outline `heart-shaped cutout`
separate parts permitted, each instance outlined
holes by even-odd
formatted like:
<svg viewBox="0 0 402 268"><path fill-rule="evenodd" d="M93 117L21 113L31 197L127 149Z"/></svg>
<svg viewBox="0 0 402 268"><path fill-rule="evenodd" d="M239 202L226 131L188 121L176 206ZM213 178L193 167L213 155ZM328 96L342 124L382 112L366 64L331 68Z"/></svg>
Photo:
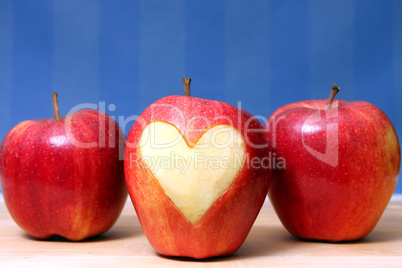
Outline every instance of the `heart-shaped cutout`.
<svg viewBox="0 0 402 268"><path fill-rule="evenodd" d="M242 135L234 128L228 125L216 125L206 130L195 144L188 144L184 139L179 130L168 122L154 121L147 125L142 134L140 140L139 152L142 160L153 174L165 193L181 212L192 224L196 224L209 209L232 184L244 163L245 155L245 144Z"/></svg>

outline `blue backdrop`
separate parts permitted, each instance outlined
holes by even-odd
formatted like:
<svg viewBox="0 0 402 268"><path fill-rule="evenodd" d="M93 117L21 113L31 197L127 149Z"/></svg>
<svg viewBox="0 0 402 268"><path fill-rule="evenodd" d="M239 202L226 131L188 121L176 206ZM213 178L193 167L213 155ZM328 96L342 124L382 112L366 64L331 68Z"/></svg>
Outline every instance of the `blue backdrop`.
<svg viewBox="0 0 402 268"><path fill-rule="evenodd" d="M394 0L279 0L261 1L231 0L226 1L164 0L117 1L107 0L48 0L26 1L0 0L0 141L16 123L29 119L53 117L50 92L58 90L61 115L65 114L76 105L82 103L105 104L106 110L110 115L125 117L123 127L127 134L132 122L130 116L137 115L155 100L168 95L183 94L181 78L185 75L193 78L192 95L229 102L235 106L240 100L242 107L254 114L266 118L277 108L287 103L301 100L327 98L332 83L336 82L341 88L339 99L369 101L381 108L392 120L400 136L402 132L402 1ZM397 192L402 192L402 183L398 183Z"/></svg>

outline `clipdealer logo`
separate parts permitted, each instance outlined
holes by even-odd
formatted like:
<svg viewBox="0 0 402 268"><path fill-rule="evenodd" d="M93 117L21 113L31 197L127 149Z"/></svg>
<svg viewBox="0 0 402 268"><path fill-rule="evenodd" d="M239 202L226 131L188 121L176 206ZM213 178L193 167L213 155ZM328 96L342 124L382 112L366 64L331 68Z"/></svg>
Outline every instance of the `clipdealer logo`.
<svg viewBox="0 0 402 268"><path fill-rule="evenodd" d="M338 166L339 162L339 144L338 146L339 138L339 101L334 99L336 94L339 92L340 88L335 84L333 84L330 96L324 109L318 109L304 120L300 131L302 145L310 155L327 164L333 167ZM325 131L325 151L324 153L309 146L306 142L308 136L317 130L318 125L325 125L326 130ZM277 132L279 121L286 119L286 114L283 114L277 118L274 114L267 125L270 129L271 145L274 150L277 146ZM299 108L303 107L302 104Z"/></svg>
<svg viewBox="0 0 402 268"><path fill-rule="evenodd" d="M312 155L321 161L329 165L334 167L338 166L339 161L338 148L338 124L337 120L330 120L333 119L338 118L339 113L338 106L338 101L334 101L332 107L328 109L323 110L325 114L326 130L326 149L325 153L320 152L312 148L306 144L305 139L305 134L309 132L314 128L314 124L321 122L323 120L321 114L322 110L318 110L307 118L304 122L302 126L302 142L305 149Z"/></svg>

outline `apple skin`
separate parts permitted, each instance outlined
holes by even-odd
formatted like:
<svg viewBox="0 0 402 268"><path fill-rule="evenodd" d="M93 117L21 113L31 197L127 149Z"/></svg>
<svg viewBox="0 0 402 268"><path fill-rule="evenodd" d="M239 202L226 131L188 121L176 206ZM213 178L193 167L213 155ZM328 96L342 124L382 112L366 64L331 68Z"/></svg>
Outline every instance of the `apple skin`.
<svg viewBox="0 0 402 268"><path fill-rule="evenodd" d="M244 137L246 154L251 159L255 157L264 158L268 153L268 142L264 128L250 113L226 103L186 96L168 96L155 102L144 111L131 128L127 140L125 154L125 170L126 182L131 199L142 227L150 243L159 254L167 256L179 256L200 259L216 256L232 254L240 247L246 238L262 206L267 194L272 170L265 168L254 168L250 165L243 165L233 183L194 226L190 223L167 196L153 175L147 168L141 159L138 150L138 142L145 127L154 120L164 121L173 125L180 131L184 139L196 143L204 131L211 126L223 124L230 125L237 129ZM258 148L252 145L258 145L265 148Z"/></svg>
<svg viewBox="0 0 402 268"><path fill-rule="evenodd" d="M45 239L55 235L59 235L70 240L77 241L103 233L114 224L121 212L127 196L127 192L124 180L124 163L119 158L119 146L124 146L124 136L116 121L104 113L95 110L85 109L63 118L58 121L54 119L45 119L25 121L15 126L5 137L1 145L0 154L0 166L1 186L5 202L10 214L16 223L25 231L36 238ZM90 146L94 141L100 146ZM77 141L85 145L79 147ZM105 131L99 132L104 127ZM66 127L70 127L66 133Z"/></svg>
<svg viewBox="0 0 402 268"><path fill-rule="evenodd" d="M322 240L334 242L359 240L369 234L378 222L392 195L397 183L401 158L399 142L395 129L386 115L374 105L363 101L335 101L332 107L333 111L325 113L326 100L296 102L280 108L271 115L266 124L268 130L272 153L286 160L286 169L273 169L269 197L271 202L282 223L289 232L299 238L309 240ZM313 117L313 113L320 113L320 120L302 131L304 123ZM338 142L337 148L326 148L327 136L330 140L331 131L335 131L333 141ZM306 148L307 147L323 154L329 150L326 159L313 156Z"/></svg>

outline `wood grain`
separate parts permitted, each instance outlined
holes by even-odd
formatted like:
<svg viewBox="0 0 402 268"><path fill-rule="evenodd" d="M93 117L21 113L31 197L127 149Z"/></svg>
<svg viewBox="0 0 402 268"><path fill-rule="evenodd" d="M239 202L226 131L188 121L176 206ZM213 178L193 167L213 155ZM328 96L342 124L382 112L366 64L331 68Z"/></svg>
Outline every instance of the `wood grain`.
<svg viewBox="0 0 402 268"><path fill-rule="evenodd" d="M108 267L112 265L116 267L173 266L205 266L222 267L229 266L248 267L253 266L296 267L340 267L344 266L363 267L402 267L402 201L392 201L375 229L371 234L361 241L352 243L328 243L300 241L292 237L282 226L267 199L247 239L240 249L234 255L223 258L216 258L200 261L177 258L166 258L159 255L152 249L143 233L131 203L128 201L121 216L114 226L107 232L100 236L80 242L69 242L59 238L43 241L33 238L22 231L13 221L8 213L4 203L0 203L0 267L52 267L56 266L61 267Z"/></svg>

